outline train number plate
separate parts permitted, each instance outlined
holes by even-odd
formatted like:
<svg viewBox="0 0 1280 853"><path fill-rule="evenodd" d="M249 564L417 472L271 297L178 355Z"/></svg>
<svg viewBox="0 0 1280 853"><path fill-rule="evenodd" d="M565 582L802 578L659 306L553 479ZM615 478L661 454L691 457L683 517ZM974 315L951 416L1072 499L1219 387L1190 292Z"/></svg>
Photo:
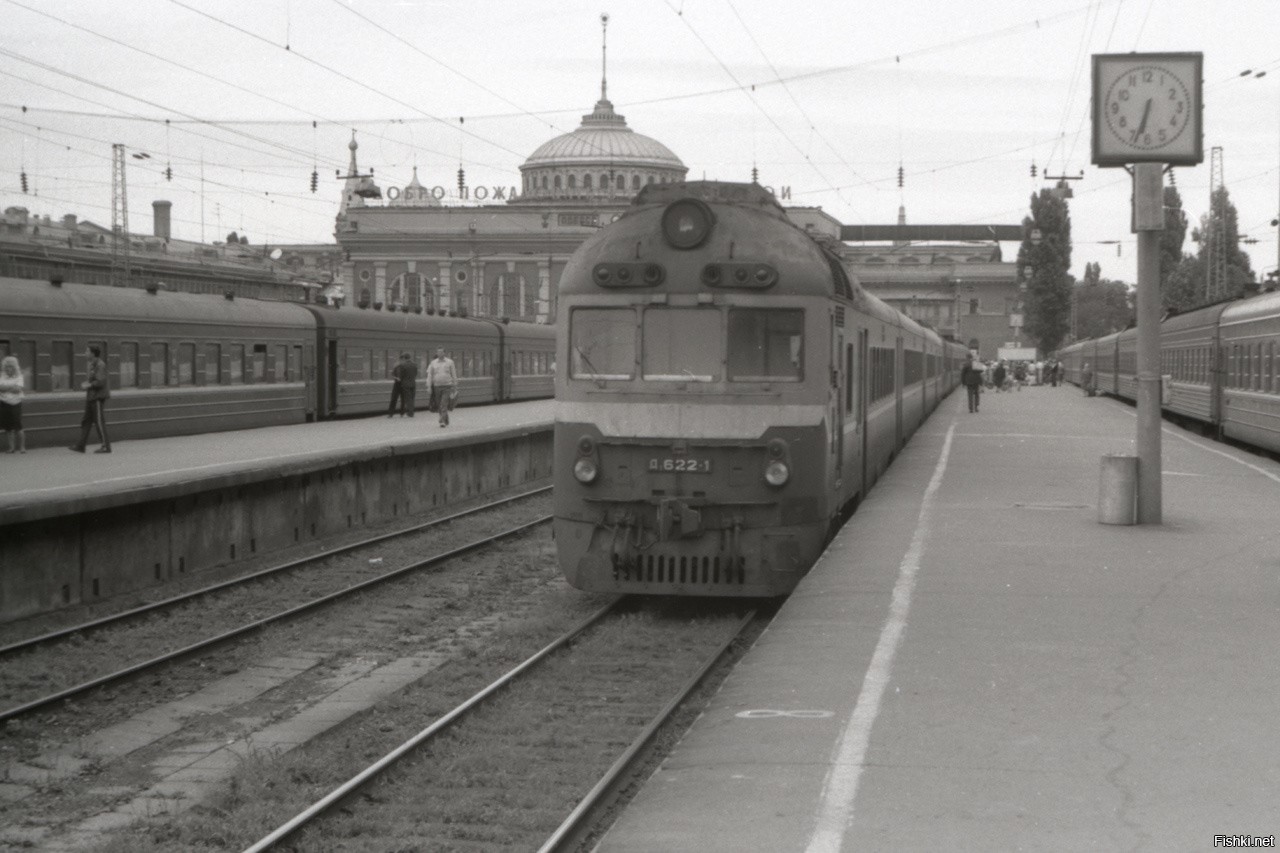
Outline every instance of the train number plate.
<svg viewBox="0 0 1280 853"><path fill-rule="evenodd" d="M711 459L682 458L650 458L647 469L651 472L705 473L711 473Z"/></svg>

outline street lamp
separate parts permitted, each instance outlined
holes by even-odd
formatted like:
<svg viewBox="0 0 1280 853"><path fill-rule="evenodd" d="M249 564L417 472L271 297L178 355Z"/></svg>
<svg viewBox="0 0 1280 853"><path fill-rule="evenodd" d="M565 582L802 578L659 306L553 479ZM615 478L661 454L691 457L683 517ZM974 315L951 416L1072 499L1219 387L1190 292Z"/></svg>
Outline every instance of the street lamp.
<svg viewBox="0 0 1280 853"><path fill-rule="evenodd" d="M1271 220L1271 224L1277 227L1277 256L1275 276L1277 284L1280 285L1280 195L1278 195L1277 218ZM1266 70L1253 71L1252 69L1246 69L1241 72L1239 76L1244 77L1262 78L1266 76ZM1280 182L1278 182L1278 191L1280 191ZM1280 133L1277 138L1280 139Z"/></svg>

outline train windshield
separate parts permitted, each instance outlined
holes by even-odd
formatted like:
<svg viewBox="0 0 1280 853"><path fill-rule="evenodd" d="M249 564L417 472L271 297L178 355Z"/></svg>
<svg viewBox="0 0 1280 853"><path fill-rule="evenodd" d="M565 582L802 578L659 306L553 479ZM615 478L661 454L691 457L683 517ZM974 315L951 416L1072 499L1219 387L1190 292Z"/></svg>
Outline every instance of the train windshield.
<svg viewBox="0 0 1280 853"><path fill-rule="evenodd" d="M570 324L571 330L571 377L593 380L627 380L633 377L635 361L635 313L629 308L582 308L572 311Z"/></svg>
<svg viewBox="0 0 1280 853"><path fill-rule="evenodd" d="M731 309L729 313L728 366L730 381L799 381L803 379L803 311L798 309Z"/></svg>
<svg viewBox="0 0 1280 853"><path fill-rule="evenodd" d="M721 312L714 308L680 308L652 307L645 310L643 328L643 379L653 381L713 382L721 379Z"/></svg>

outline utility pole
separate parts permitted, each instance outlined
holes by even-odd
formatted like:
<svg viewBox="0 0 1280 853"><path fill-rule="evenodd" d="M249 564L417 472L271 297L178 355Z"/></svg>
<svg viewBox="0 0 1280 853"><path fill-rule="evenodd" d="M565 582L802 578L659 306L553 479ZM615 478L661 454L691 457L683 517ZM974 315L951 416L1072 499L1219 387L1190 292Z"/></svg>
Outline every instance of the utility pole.
<svg viewBox="0 0 1280 853"><path fill-rule="evenodd" d="M112 229L113 233L112 256L112 273L111 278L113 286L128 286L130 273L130 242L128 222L128 210L125 165L125 148L123 144L112 144Z"/></svg>
<svg viewBox="0 0 1280 853"><path fill-rule="evenodd" d="M1225 185L1222 146L1213 146L1211 150L1211 170L1209 214L1210 220L1210 232L1206 237L1208 245L1208 262L1206 266L1206 303L1213 302L1227 295L1226 268L1226 236L1225 207L1218 209L1215 215L1215 205Z"/></svg>

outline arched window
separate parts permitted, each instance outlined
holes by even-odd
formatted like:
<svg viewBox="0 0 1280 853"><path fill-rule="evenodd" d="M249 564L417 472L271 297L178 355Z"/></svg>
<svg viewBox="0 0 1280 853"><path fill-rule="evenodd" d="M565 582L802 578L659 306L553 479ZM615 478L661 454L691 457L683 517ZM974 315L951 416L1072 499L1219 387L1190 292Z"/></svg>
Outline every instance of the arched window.
<svg viewBox="0 0 1280 853"><path fill-rule="evenodd" d="M609 175L605 174L601 174L599 178L599 186L603 189L607 190L610 185Z"/></svg>
<svg viewBox="0 0 1280 853"><path fill-rule="evenodd" d="M593 189L593 176L589 174L585 174L583 178L583 183L584 189L589 190Z"/></svg>
<svg viewBox="0 0 1280 853"><path fill-rule="evenodd" d="M625 175L618 175L616 179L616 188L620 190L625 190Z"/></svg>
<svg viewBox="0 0 1280 853"><path fill-rule="evenodd" d="M561 175L554 175L554 189L560 189L562 185L561 179Z"/></svg>
<svg viewBox="0 0 1280 853"><path fill-rule="evenodd" d="M548 188L548 177L544 174L541 178L541 188L545 190Z"/></svg>
<svg viewBox="0 0 1280 853"><path fill-rule="evenodd" d="M507 274L499 277L502 284L501 293L501 309L497 312L502 316L513 318L521 317L521 306L520 301L522 285L524 284L524 277L518 274Z"/></svg>
<svg viewBox="0 0 1280 853"><path fill-rule="evenodd" d="M570 174L568 177L568 189L575 189L577 185L576 175Z"/></svg>
<svg viewBox="0 0 1280 853"><path fill-rule="evenodd" d="M632 189L639 190L641 186L641 179L639 174L633 174L632 179Z"/></svg>
<svg viewBox="0 0 1280 853"><path fill-rule="evenodd" d="M650 174L647 178L647 182L646 183L652 185L655 181L654 176Z"/></svg>

